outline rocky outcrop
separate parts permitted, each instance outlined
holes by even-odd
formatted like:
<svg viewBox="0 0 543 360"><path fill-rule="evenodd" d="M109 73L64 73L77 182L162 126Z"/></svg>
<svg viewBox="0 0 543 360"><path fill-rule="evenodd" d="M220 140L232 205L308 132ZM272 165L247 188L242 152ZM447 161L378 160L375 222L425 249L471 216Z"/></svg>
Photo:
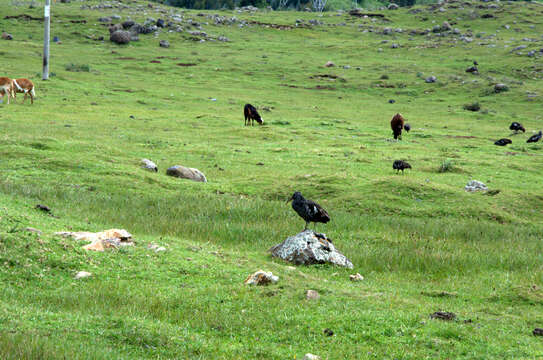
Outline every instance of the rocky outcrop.
<svg viewBox="0 0 543 360"><path fill-rule="evenodd" d="M246 280L245 279L244 284L249 285L266 285L278 282L279 278L271 273L272 272L266 272L262 270L260 270L248 276Z"/></svg>
<svg viewBox="0 0 543 360"><path fill-rule="evenodd" d="M110 34L110 41L111 41L117 44L128 44L131 40L131 36L130 32L119 30L118 30Z"/></svg>
<svg viewBox="0 0 543 360"><path fill-rule="evenodd" d="M270 249L272 256L280 258L298 265L322 264L327 263L349 268L353 268L352 262L339 252L335 248L331 241L327 238L325 234L321 234L317 233L312 230L306 230L296 235L288 238L280 244L276 245Z"/></svg>

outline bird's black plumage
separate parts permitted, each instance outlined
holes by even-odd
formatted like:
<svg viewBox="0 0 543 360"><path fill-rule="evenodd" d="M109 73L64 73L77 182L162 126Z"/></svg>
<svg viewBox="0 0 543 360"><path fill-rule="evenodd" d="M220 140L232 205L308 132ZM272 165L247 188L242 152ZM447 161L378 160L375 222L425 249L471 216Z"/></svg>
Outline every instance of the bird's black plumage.
<svg viewBox="0 0 543 360"><path fill-rule="evenodd" d="M525 128L520 123L516 122L512 122L509 128L511 130L516 132L520 131L525 132Z"/></svg>
<svg viewBox="0 0 543 360"><path fill-rule="evenodd" d="M300 217L302 217L306 223L304 230L306 230L309 223L311 222L318 223L316 222L326 223L330 221L330 217L326 211L318 204L311 200L304 198L300 192L295 192L292 196L287 202L292 200L292 207Z"/></svg>
<svg viewBox="0 0 543 360"><path fill-rule="evenodd" d="M498 140L493 144L500 146L507 146L505 145L510 144L513 142L509 139L503 138Z"/></svg>
<svg viewBox="0 0 543 360"><path fill-rule="evenodd" d="M403 160L395 160L393 164L393 169L398 171L396 172L398 172L401 170L402 172L402 174L405 169L410 169L412 168L410 164L407 162Z"/></svg>
<svg viewBox="0 0 543 360"><path fill-rule="evenodd" d="M404 129L407 133L408 132L412 129L411 128L410 124L406 123L404 125Z"/></svg>
<svg viewBox="0 0 543 360"><path fill-rule="evenodd" d="M478 68L476 66L472 66L468 68L467 67L466 72L476 74L478 74Z"/></svg>
<svg viewBox="0 0 543 360"><path fill-rule="evenodd" d="M542 131L539 131L539 133L531 136L527 141L527 143L538 142L540 140L541 140L543 133L542 135Z"/></svg>

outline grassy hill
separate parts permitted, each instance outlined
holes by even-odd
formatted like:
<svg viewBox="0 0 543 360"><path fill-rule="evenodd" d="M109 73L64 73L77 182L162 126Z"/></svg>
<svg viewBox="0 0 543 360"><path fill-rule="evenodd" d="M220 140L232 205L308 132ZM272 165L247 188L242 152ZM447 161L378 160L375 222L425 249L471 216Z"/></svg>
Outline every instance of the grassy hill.
<svg viewBox="0 0 543 360"><path fill-rule="evenodd" d="M4 359L300 359L307 351L326 359L543 358L543 338L532 336L532 329L543 326L543 244L543 144L526 144L528 136L541 129L543 6L535 3L448 2L444 5L378 12L386 17L359 18L342 13L257 12L253 13L189 11L138 1L109 2L114 8L96 8L97 0L53 4L51 31L62 43L51 43L51 80L41 81L42 21L3 17L25 14L39 18L44 9L2 3L0 24L15 40L0 40L2 76L27 77L35 82L38 99L32 104L1 104L0 123L0 357ZM296 267L271 258L266 250L302 229L304 223L285 202L297 189L329 211L333 221L319 227L355 265L354 271L327 266ZM184 30L138 36L140 40L121 47L110 42L108 28L98 18L115 14L143 23L147 17L177 19ZM122 227L134 235L136 247L98 253L84 251L80 242L55 236L55 231L96 231ZM165 176L165 169L176 164L199 168L210 182L197 183ZM247 275L261 268L280 276L279 284L251 289L242 284ZM390 118L400 111L413 127L400 142L391 141ZM257 105L265 120L265 126L243 127L243 104ZM470 179L482 180L497 196L463 191ZM391 165L396 158L408 160L414 169L398 176ZM458 319L448 322L428 318L437 310L454 312ZM157 174L140 169L139 159L150 158L160 166ZM523 123L528 133L511 136L508 126L513 120ZM424 33L446 22L458 31ZM235 19L231 25L216 24L213 14ZM318 290L321 300L305 301L307 289ZM479 64L479 76L464 72L475 59ZM39 203L51 206L53 217L34 208ZM504 148L492 144L504 136L514 143ZM353 284L347 275L360 272L366 280ZM466 111L462 106L476 102L482 106L479 112ZM152 242L168 249L158 254L146 248ZM74 281L77 271L90 271L92 277ZM510 91L494 93L496 83L505 83ZM159 40L169 40L170 48L158 47ZM334 331L332 338L322 334L325 327ZM434 84L424 82L429 75L438 78ZM207 37L188 31L205 31ZM231 41L216 41L222 35Z"/></svg>

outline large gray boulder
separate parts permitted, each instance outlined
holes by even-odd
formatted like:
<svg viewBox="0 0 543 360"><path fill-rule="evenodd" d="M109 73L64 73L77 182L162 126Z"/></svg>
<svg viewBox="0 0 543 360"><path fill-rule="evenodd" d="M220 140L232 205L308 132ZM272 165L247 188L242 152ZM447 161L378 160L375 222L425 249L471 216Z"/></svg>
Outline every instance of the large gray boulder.
<svg viewBox="0 0 543 360"><path fill-rule="evenodd" d="M110 41L111 41L117 44L128 44L131 40L131 35L128 31L117 30L110 35Z"/></svg>
<svg viewBox="0 0 543 360"><path fill-rule="evenodd" d="M312 230L306 230L296 235L289 237L281 243L273 247L269 250L274 257L278 257L282 259L293 263L297 265L302 265L321 264L328 263L352 269L353 265L351 261L338 251L335 248L331 241L328 240L325 234L316 233Z"/></svg>
<svg viewBox="0 0 543 360"><path fill-rule="evenodd" d="M202 172L197 169L193 168L188 168L180 165L176 165L167 169L166 174L170 176L181 178L188 179L199 182L208 182L205 176Z"/></svg>

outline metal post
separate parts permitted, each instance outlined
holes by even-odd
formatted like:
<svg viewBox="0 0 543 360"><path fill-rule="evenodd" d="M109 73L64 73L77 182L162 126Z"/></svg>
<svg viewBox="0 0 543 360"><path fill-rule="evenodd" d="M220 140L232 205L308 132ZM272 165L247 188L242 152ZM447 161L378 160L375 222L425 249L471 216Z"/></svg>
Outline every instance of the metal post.
<svg viewBox="0 0 543 360"><path fill-rule="evenodd" d="M46 81L49 77L49 53L50 31L50 0L45 0L44 15L44 47L43 62L43 66L42 79Z"/></svg>

